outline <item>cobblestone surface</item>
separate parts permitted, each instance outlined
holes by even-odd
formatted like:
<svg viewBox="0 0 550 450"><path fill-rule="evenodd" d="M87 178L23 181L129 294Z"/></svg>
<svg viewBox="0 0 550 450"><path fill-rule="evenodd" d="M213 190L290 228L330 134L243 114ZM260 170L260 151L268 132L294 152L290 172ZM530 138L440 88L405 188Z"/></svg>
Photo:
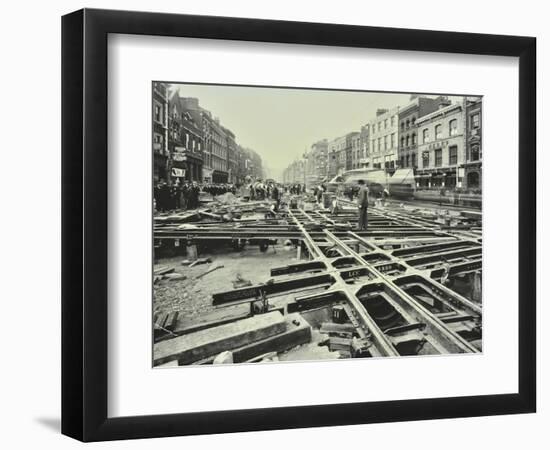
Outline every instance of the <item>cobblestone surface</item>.
<svg viewBox="0 0 550 450"><path fill-rule="evenodd" d="M277 244L274 250L272 246L265 253L261 253L257 246L246 247L242 252L232 252L221 248L219 252L214 252L199 254L200 258L210 257L213 261L208 264L202 264L190 267L180 264L186 258L183 256L160 259L154 267L166 266L175 268L175 272L188 277L183 280L162 280L154 284L153 297L153 313L180 311L180 318L193 318L213 310L212 301L212 294L234 289L233 283L239 273L242 278L249 280L254 284L265 282L270 278L270 268L295 262L296 251ZM199 279L195 279L197 276L219 265L225 266Z"/></svg>

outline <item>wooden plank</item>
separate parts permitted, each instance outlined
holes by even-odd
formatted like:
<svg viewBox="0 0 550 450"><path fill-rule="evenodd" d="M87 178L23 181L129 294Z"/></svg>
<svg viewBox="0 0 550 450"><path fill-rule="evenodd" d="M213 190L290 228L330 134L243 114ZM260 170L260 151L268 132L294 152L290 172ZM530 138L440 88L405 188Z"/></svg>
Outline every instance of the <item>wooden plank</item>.
<svg viewBox="0 0 550 450"><path fill-rule="evenodd" d="M250 309L249 305L236 305L238 306L229 307L203 314L201 316L192 318L184 318L180 315L178 318L177 324L173 330L176 334L181 335L193 333L204 329L222 325L244 319L250 316Z"/></svg>
<svg viewBox="0 0 550 450"><path fill-rule="evenodd" d="M342 324L329 322L325 322L321 324L320 333L354 333L356 330L352 323L348 323Z"/></svg>
<svg viewBox="0 0 550 450"><path fill-rule="evenodd" d="M329 340L329 348L331 351L335 351L339 350L351 352L351 348L352 340L347 338L333 337L332 336Z"/></svg>
<svg viewBox="0 0 550 450"><path fill-rule="evenodd" d="M164 327L166 329L173 332L177 324L178 312L179 311L173 311L168 314Z"/></svg>
<svg viewBox="0 0 550 450"><path fill-rule="evenodd" d="M161 266L154 269L154 275L161 276L165 274L174 272L175 268L173 267L165 266Z"/></svg>
<svg viewBox="0 0 550 450"><path fill-rule="evenodd" d="M298 314L290 314L286 316L287 326L287 330L283 333L264 339L237 349L233 350L233 359L234 363L240 363L248 361L258 356L266 353L275 352L279 353L300 345L307 343L311 341L311 327L307 321Z"/></svg>
<svg viewBox="0 0 550 450"><path fill-rule="evenodd" d="M278 312L271 312L231 323L162 341L154 344L154 365L165 363L174 360L178 360L180 364L189 364L193 362L219 353L226 350L230 350L286 331L287 324L283 316Z"/></svg>

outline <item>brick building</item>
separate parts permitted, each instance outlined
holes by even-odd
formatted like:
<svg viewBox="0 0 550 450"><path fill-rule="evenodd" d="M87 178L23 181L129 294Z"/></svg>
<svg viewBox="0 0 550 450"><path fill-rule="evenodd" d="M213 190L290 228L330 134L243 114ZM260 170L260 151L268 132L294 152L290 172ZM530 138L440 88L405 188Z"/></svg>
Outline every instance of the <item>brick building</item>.
<svg viewBox="0 0 550 450"><path fill-rule="evenodd" d="M418 184L422 187L461 187L466 156L465 133L465 108L463 103L454 103L417 119L417 123L419 139L418 146L418 168L416 176Z"/></svg>
<svg viewBox="0 0 550 450"><path fill-rule="evenodd" d="M396 168L398 159L398 107L390 109L378 109L376 113L376 118L370 121L370 155L367 161L370 168L383 168L392 169Z"/></svg>
<svg viewBox="0 0 550 450"><path fill-rule="evenodd" d="M464 176L465 180L465 187L472 189L481 189L482 183L482 97L475 98L466 98L466 159L464 164L465 170Z"/></svg>
<svg viewBox="0 0 550 450"><path fill-rule="evenodd" d="M153 173L154 183L163 182L171 182L169 167L170 155L168 148L168 118L167 114L168 106L168 91L166 83L154 82L152 96L153 100L152 123L153 128L152 133L153 166L154 168Z"/></svg>
<svg viewBox="0 0 550 450"><path fill-rule="evenodd" d="M370 152L369 153L370 138L369 140L370 132L370 124L366 124L361 127L360 136L360 143L359 141L360 149L360 154L357 168L364 168L369 167L368 157Z"/></svg>
<svg viewBox="0 0 550 450"><path fill-rule="evenodd" d="M176 90L171 93L168 103L168 122L169 150L171 157L170 171L172 182L194 181L201 182L203 178L202 172L203 160L203 146L202 119L194 117L187 108L189 101L179 96L179 91Z"/></svg>
<svg viewBox="0 0 550 450"><path fill-rule="evenodd" d="M306 184L307 188L317 185L328 177L328 141L324 139L313 144L312 145L309 152L305 155L306 163L305 171Z"/></svg>
<svg viewBox="0 0 550 450"><path fill-rule="evenodd" d="M350 132L345 135L345 172L354 168L354 164L357 164L358 160L356 153L359 148L360 132Z"/></svg>
<svg viewBox="0 0 550 450"><path fill-rule="evenodd" d="M347 145L348 141L346 135L335 138L328 143L329 165L329 175L331 178L337 175L341 174L346 171L347 162ZM351 144L350 149L351 151Z"/></svg>
<svg viewBox="0 0 550 450"><path fill-rule="evenodd" d="M412 94L410 103L399 110L399 167L404 168L416 168L418 164L418 128L416 123L418 118L426 115L435 111L442 106L447 106L451 103L444 97L439 97L435 99L413 95Z"/></svg>
<svg viewBox="0 0 550 450"><path fill-rule="evenodd" d="M228 183L237 183L238 167L237 161L238 155L238 148L235 137L234 133L230 130L224 127L222 127L226 137L227 155L227 161Z"/></svg>

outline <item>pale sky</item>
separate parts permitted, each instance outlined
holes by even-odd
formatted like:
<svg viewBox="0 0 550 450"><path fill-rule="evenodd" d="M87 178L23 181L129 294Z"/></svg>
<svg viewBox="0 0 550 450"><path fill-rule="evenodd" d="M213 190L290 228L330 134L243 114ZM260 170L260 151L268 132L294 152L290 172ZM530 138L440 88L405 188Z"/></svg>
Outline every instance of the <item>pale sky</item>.
<svg viewBox="0 0 550 450"><path fill-rule="evenodd" d="M180 97L197 97L201 106L211 112L214 117L219 117L221 124L235 133L237 142L241 145L256 150L261 157L270 177L280 179L284 168L304 153L315 142L324 138L331 139L355 131L375 117L377 108L391 108L397 106L404 106L409 103L410 94L400 94L276 88L204 85L181 84L171 86L179 86Z"/></svg>

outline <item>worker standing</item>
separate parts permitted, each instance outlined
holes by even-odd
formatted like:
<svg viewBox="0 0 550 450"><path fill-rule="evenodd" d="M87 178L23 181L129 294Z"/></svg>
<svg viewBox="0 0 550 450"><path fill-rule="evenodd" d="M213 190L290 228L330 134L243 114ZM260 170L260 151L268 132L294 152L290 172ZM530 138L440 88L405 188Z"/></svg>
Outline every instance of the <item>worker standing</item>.
<svg viewBox="0 0 550 450"><path fill-rule="evenodd" d="M359 188L357 202L358 208L359 210L358 227L360 231L366 231L368 224L368 218L367 214L368 208L368 197L369 193L368 188L365 184L364 180L358 180Z"/></svg>

